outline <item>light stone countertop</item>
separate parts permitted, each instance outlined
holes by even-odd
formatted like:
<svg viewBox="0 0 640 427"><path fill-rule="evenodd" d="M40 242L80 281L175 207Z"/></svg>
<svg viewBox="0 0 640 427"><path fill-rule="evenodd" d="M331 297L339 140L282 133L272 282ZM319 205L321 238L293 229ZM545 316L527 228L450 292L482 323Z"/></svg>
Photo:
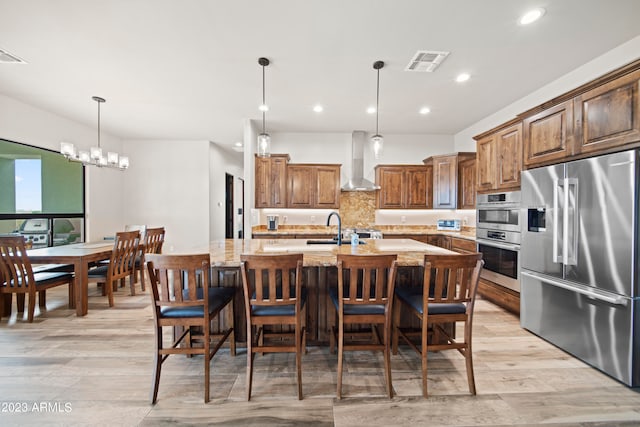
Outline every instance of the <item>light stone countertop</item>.
<svg viewBox="0 0 640 427"><path fill-rule="evenodd" d="M456 254L456 252L410 239L362 239L365 243L355 247L347 243L340 246L333 244L308 245L306 239L279 239L252 239L248 240L236 239L230 239L211 241L208 250L210 254L212 265L218 267L238 267L240 263L240 255L245 254L272 254L302 252L304 256L304 266L336 266L337 254L383 254L394 253L398 254L398 264L402 266L419 266L423 264L424 254ZM193 254L206 252L208 248L193 248L192 250L180 252Z"/></svg>

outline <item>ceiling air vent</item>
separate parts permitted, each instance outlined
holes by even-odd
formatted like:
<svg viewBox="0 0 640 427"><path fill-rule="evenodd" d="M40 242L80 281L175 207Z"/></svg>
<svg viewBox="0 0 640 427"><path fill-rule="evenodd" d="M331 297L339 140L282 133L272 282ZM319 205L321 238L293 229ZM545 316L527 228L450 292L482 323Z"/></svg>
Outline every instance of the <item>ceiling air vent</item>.
<svg viewBox="0 0 640 427"><path fill-rule="evenodd" d="M438 51L417 51L405 69L405 71L426 72L433 72L444 60L448 56L450 52Z"/></svg>
<svg viewBox="0 0 640 427"><path fill-rule="evenodd" d="M23 60L15 55L12 54L6 51L7 50L0 49L0 63L13 64L26 64L26 61Z"/></svg>

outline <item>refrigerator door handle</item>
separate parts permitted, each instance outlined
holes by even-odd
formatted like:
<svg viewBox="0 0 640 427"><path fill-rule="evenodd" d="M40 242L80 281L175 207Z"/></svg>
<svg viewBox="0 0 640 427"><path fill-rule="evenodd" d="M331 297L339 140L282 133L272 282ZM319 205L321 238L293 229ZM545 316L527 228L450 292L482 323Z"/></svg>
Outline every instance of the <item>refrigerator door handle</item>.
<svg viewBox="0 0 640 427"><path fill-rule="evenodd" d="M563 187L564 191L563 196L563 209L562 228L563 232L562 241L562 265L568 265L569 261L568 257L569 237L569 195L569 185L568 180L566 177L563 181Z"/></svg>
<svg viewBox="0 0 640 427"><path fill-rule="evenodd" d="M579 182L577 178L567 178L566 181L567 182L565 196L565 211L571 212L572 228L571 226L570 247L569 244L569 235L565 233L567 244L565 247L566 257L565 265L577 265L578 251L579 226L578 221L579 218L578 187ZM569 229L569 215L566 215L567 232ZM570 196L573 196L573 207L569 206ZM573 192L570 190L573 186Z"/></svg>
<svg viewBox="0 0 640 427"><path fill-rule="evenodd" d="M544 275L533 272L525 271L521 271L521 275L535 279L547 284L574 292L590 298L606 302L612 304L626 306L628 305L628 298L624 296L602 291L597 291L562 280L551 278Z"/></svg>
<svg viewBox="0 0 640 427"><path fill-rule="evenodd" d="M554 179L553 183L553 206L552 247L552 262L557 263L562 262L562 257L558 255L558 212L559 188L562 184L560 179Z"/></svg>

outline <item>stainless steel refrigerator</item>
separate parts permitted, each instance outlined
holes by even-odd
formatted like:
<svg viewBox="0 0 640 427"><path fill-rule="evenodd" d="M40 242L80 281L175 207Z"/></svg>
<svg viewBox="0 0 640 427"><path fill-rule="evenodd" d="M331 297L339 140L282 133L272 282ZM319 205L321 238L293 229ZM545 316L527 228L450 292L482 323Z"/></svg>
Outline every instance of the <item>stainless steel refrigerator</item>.
<svg viewBox="0 0 640 427"><path fill-rule="evenodd" d="M522 172L521 203L521 326L633 388L640 385L640 294L638 290L638 273L640 265L638 256L639 162L639 150L623 152L529 170Z"/></svg>

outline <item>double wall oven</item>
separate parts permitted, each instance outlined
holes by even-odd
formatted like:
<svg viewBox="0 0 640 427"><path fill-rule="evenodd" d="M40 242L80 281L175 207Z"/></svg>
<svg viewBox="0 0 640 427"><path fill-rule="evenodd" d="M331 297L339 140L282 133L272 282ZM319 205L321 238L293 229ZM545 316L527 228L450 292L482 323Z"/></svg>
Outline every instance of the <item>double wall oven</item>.
<svg viewBox="0 0 640 427"><path fill-rule="evenodd" d="M519 267L520 261L520 200L520 191L477 195L477 206L476 239L478 246L478 251L483 254L484 266L481 277L518 292L520 291Z"/></svg>

